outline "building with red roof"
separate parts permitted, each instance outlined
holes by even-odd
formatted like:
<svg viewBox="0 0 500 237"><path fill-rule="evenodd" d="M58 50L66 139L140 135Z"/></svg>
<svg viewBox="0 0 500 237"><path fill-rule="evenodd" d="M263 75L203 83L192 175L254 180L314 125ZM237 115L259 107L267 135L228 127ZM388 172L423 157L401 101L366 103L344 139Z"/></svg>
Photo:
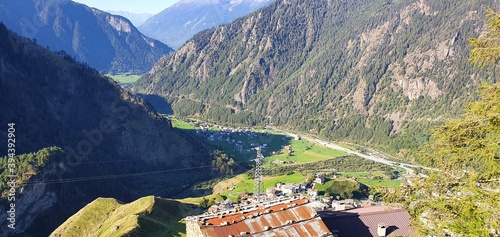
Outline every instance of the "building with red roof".
<svg viewBox="0 0 500 237"><path fill-rule="evenodd" d="M298 199L275 199L275 200L247 206L212 214L207 214L196 216L186 218L186 231L187 237L196 237L209 236L213 237L260 236L281 236L322 237L333 236L307 198L300 198Z"/></svg>

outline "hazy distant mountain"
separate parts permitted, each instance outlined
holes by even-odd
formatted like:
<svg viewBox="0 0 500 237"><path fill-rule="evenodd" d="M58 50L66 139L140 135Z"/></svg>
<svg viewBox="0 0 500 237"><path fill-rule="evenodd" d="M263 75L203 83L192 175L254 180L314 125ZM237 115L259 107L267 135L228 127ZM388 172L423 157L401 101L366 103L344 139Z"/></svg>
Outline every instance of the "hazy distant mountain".
<svg viewBox="0 0 500 237"><path fill-rule="evenodd" d="M55 51L63 50L77 59L103 72L131 72L141 73L149 69L162 56L172 51L168 46L156 40L147 37L140 33L126 18L114 15L67 0L0 0L0 21L15 32L26 37L34 39L42 46L48 46L50 50Z"/></svg>
<svg viewBox="0 0 500 237"><path fill-rule="evenodd" d="M257 123L277 125L320 135L333 139L341 139L393 148L395 152L402 149L410 149L427 139L425 133L432 124L457 115L465 104L474 98L478 80L499 81L498 75L477 69L468 61L469 51L468 38L479 36L484 30L486 6L499 7L499 0L473 0L469 1L423 0L353 0L341 1L319 0L279 0L231 23L198 33L175 53L161 59L150 72L136 83L135 90L141 93L161 95L173 102L174 114L199 115L208 120L253 125Z"/></svg>
<svg viewBox="0 0 500 237"><path fill-rule="evenodd" d="M152 17L139 27L139 30L148 36L159 40L176 49L183 45L189 39L195 34L203 30L218 26L222 24L228 23L239 17L243 16L254 10L269 4L272 0L182 0Z"/></svg>
<svg viewBox="0 0 500 237"><path fill-rule="evenodd" d="M108 12L113 14L122 16L130 20L134 26L138 27L151 17L155 15L154 14L146 13L135 13L123 11L119 11L105 10Z"/></svg>
<svg viewBox="0 0 500 237"><path fill-rule="evenodd" d="M10 32L0 23L0 94L2 98L0 105L0 135L0 142L7 145L7 123L15 123L16 155L38 151L44 159L32 161L16 157L16 172L19 176L19 185L23 181L31 183L17 190L16 201L16 230L7 227L7 213L8 201L5 195L7 146L0 146L0 236L12 236L16 233L29 232L26 236L46 236L78 210L98 197L112 197L126 202L148 195L173 196L192 186L195 182L212 178L210 172L202 172L198 169L182 170L188 167L210 165L211 161L207 147L196 138L173 128L168 120L160 116L145 102L122 90L114 81L83 65L77 63L69 56L62 53L56 54ZM62 149L62 154L51 155L46 148L55 146ZM179 168L181 172L158 172ZM129 175L134 173L142 175Z"/></svg>

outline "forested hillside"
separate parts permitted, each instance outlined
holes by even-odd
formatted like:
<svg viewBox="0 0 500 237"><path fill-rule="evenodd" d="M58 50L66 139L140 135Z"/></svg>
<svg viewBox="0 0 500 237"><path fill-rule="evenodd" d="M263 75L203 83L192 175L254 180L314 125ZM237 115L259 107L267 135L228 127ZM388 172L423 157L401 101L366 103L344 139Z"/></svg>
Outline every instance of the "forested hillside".
<svg viewBox="0 0 500 237"><path fill-rule="evenodd" d="M201 180L206 180L218 174L216 170L210 172L200 172L199 167L210 170L212 159L209 148L196 138L173 129L169 121L159 115L145 102L120 89L118 85L109 78L102 76L95 70L78 63L70 56L63 53L55 54L35 44L31 40L17 36L0 23L0 92L2 99L0 106L0 144L0 177L2 181L0 203L0 233L9 235L26 232L30 236L46 236L65 220L86 204L98 197L111 197L127 202L148 195L174 196ZM16 217L16 230L7 227L7 210L10 200L6 196L15 193ZM5 175L16 175L15 182L17 189L13 191L4 182L13 178ZM7 138L14 139L9 141L9 148L16 148L7 152Z"/></svg>
<svg viewBox="0 0 500 237"><path fill-rule="evenodd" d="M321 135L327 138L364 142L403 154L427 140L429 127L457 114L467 102L476 97L478 77L490 82L499 80L494 70L476 70L468 61L468 38L479 36L485 29L484 15L488 6L499 8L498 0L447 1L411 0L380 1L278 0L270 5L232 23L197 34L174 54L162 58L151 71L135 84L134 92L164 96L170 102L175 113L181 115L199 115L206 119L222 122L252 125L259 124L270 124Z"/></svg>

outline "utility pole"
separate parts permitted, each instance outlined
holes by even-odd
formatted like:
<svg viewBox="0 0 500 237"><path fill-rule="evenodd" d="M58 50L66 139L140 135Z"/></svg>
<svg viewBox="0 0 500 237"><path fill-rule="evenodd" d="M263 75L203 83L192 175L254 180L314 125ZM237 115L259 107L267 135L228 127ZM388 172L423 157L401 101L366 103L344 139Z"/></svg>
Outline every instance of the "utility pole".
<svg viewBox="0 0 500 237"><path fill-rule="evenodd" d="M257 156L255 160L256 162L254 180L254 190L253 194L255 198L256 197L258 202L260 203L261 201L261 197L264 193L263 177L262 170L262 163L264 159L264 157L262 154L260 147L258 147L254 149L258 150L257 151Z"/></svg>

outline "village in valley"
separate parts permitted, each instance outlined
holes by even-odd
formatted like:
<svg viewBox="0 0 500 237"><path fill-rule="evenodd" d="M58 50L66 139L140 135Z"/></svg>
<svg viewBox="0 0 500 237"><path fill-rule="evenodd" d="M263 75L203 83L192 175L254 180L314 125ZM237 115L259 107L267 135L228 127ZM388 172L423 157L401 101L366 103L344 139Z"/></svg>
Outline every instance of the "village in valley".
<svg viewBox="0 0 500 237"><path fill-rule="evenodd" d="M405 184L403 176L405 170L399 170L338 151L302 138L298 135L292 136L268 129L234 128L191 119L182 120L172 117L174 127L193 133L229 154L240 164L255 168L257 154L262 154L261 168L264 174L260 177L254 172L236 174L231 178L214 185L212 194L202 198L199 202L206 212L200 215L186 218L187 236L199 236L200 231L213 237L223 229L231 236L238 236L254 234L260 231L252 229L252 223L260 218L274 219L278 220L280 215L288 215L287 212L295 212L298 207L309 211L309 215L290 222L280 222L258 225L267 227L267 231L297 231L310 225L322 226L318 231L325 231L321 236L338 236L338 233L345 233L361 223L368 227L366 231L375 233L383 230L387 235L394 231L394 234L408 235L409 215L401 206L387 205L380 201L382 196L395 193L395 188ZM247 231L229 232L230 226ZM260 192L255 188L260 181ZM356 215L357 221L348 221ZM295 222L303 222L303 226L298 226ZM338 223L351 223L342 227ZM377 218L377 223L373 222Z"/></svg>

